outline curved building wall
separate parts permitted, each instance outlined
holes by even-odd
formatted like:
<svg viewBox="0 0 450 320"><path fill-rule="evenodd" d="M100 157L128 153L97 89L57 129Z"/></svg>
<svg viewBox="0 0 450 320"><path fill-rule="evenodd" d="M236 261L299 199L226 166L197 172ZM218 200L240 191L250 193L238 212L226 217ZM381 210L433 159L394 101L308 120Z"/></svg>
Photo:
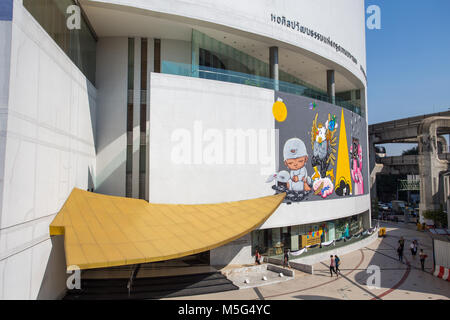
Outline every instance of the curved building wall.
<svg viewBox="0 0 450 320"><path fill-rule="evenodd" d="M150 83L149 183L149 201L156 203L179 203L192 204L234 201L265 196L286 190L277 187L284 182L278 178L268 182L268 177L285 173L289 175L295 171L286 167L283 157L283 151L286 141L294 137L303 140L308 158L304 167L312 191L303 197L290 199L289 193L287 199L261 228L271 228L330 220L358 214L369 210L368 179L368 168L365 164L367 156L367 125L364 118L340 107L308 98L249 86L219 81L152 73ZM330 163L325 167L313 160L315 139L311 139L315 131L314 122L318 128L328 122L328 129L331 125L334 120L334 130L327 132L328 138L322 144L330 149L322 158ZM276 122L272 112L274 101L283 98L289 114L284 122ZM316 170L321 176L319 180L314 177Z"/></svg>
<svg viewBox="0 0 450 320"><path fill-rule="evenodd" d="M361 69L366 70L365 39L365 24L364 1L346 0L339 1L329 0L310 1L306 0L289 0L285 1L267 0L263 1L253 0L249 1L229 0L225 1L199 0L169 0L165 1L149 0L90 0L86 2L93 4L109 4L126 6L159 13L161 18L165 15L177 15L181 21L185 18L195 22L205 22L209 27L224 28L230 28L252 34L256 36L271 39L275 42L282 43L304 49L328 60L336 63L352 73L365 85L365 76ZM343 48L350 55L353 59L345 54Z"/></svg>

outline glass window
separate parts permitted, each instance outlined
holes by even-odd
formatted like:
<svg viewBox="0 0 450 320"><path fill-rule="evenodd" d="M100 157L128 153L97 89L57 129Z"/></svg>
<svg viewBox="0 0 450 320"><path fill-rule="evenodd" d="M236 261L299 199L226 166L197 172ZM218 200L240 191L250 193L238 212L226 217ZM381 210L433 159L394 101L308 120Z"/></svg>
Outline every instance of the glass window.
<svg viewBox="0 0 450 320"><path fill-rule="evenodd" d="M269 64L258 59L196 30L193 30L192 39L192 62L193 66L198 66L200 70L217 69L222 70L226 70L239 73L261 77L270 78ZM311 85L280 69L279 73L280 81L290 84L294 84L306 87L310 95L327 95L318 88ZM211 75L205 72L200 72L199 76L207 78ZM226 79L219 79L225 81L229 81ZM235 75L237 78L239 75Z"/></svg>
<svg viewBox="0 0 450 320"><path fill-rule="evenodd" d="M320 243L326 243L335 240L339 240L343 238L349 238L360 233L364 230L363 221L364 214L360 214L354 216L320 223L300 225L287 227L261 230L257 230L252 233L252 254L257 248L261 254L269 256L277 256L283 254L288 249L295 251L302 249L302 236L308 235L316 238L320 236ZM342 241L339 245L342 245L346 242Z"/></svg>
<svg viewBox="0 0 450 320"><path fill-rule="evenodd" d="M70 15L66 13L68 7L76 3L72 0L23 0L23 5L66 54L83 73L89 80L93 84L95 84L96 58L96 40L90 28L83 15L81 17L81 27L79 30L75 29L71 30L67 27L67 20Z"/></svg>

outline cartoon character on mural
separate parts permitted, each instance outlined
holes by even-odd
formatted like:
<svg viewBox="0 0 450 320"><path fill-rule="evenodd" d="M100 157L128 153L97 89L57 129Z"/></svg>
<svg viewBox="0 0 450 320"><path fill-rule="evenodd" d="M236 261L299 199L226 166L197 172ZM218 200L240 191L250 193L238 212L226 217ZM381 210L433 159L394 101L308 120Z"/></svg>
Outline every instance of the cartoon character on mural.
<svg viewBox="0 0 450 320"><path fill-rule="evenodd" d="M318 112L313 121L311 132L311 142L313 153L313 155L311 163L315 172L312 177L314 194L322 196L322 198L326 198L333 193L334 189L333 182L335 178L333 169L329 170L330 166L334 166L336 158L336 139L335 134L338 126L336 122L336 116L334 115L328 114L328 119L324 124L318 122Z"/></svg>
<svg viewBox="0 0 450 320"><path fill-rule="evenodd" d="M307 171L305 166L308 160L308 155L305 144L304 145L303 141L297 138L292 138L285 143L283 151L284 158L284 162L286 166L290 171L290 178L287 185L288 189L292 191L301 192L309 192L311 189L311 178L308 176Z"/></svg>
<svg viewBox="0 0 450 320"><path fill-rule="evenodd" d="M278 170L283 170L270 175L266 181L276 193L287 193L284 202L288 204L301 201L329 199L364 194L364 187L362 163L364 156L362 150L363 144L358 140L364 137L365 120L342 107L339 114L335 108L325 105L318 109L319 104L303 99L295 100L292 96L285 99L290 101L290 110L280 97L274 104L273 111L275 119L276 128L280 130L279 142L280 146L279 155ZM299 107L305 105L307 110L309 104L311 112ZM290 115L287 119L288 110ZM298 101L295 105L293 101ZM304 142L308 141L306 146Z"/></svg>
<svg viewBox="0 0 450 320"><path fill-rule="evenodd" d="M308 155L305 144L299 138L292 138L285 143L283 151L284 163L289 170L289 172L285 171L281 171L269 177L266 182L269 183L276 180L278 184L272 187L277 193L283 192L287 192L286 201L288 203L302 201L311 192L312 179L307 175L306 164L308 160Z"/></svg>
<svg viewBox="0 0 450 320"><path fill-rule="evenodd" d="M364 195L364 184L362 170L362 148L360 143L358 139L353 138L352 145L350 151L352 160L351 175L352 179L355 183L355 187L354 194L357 195Z"/></svg>
<svg viewBox="0 0 450 320"><path fill-rule="evenodd" d="M275 180L277 181L277 185L274 185L272 188L278 192L276 193L280 193L285 192L288 190L288 181L290 180L290 176L289 172L285 171L281 171L278 173L276 173L268 177L266 183L270 183Z"/></svg>
<svg viewBox="0 0 450 320"><path fill-rule="evenodd" d="M328 178L322 178L315 180L313 183L313 187L314 195L316 195L320 196L325 199L326 198L330 195L333 194L334 189L333 182Z"/></svg>
<svg viewBox="0 0 450 320"><path fill-rule="evenodd" d="M351 237L350 236L349 229L349 225L347 222L345 225L344 237L347 238Z"/></svg>

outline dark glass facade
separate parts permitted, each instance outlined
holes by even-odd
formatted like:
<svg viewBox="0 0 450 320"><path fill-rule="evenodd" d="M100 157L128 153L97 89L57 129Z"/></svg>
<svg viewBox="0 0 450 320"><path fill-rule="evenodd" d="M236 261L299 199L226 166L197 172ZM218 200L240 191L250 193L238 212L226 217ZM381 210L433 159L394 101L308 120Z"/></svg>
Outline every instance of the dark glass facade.
<svg viewBox="0 0 450 320"><path fill-rule="evenodd" d="M257 248L261 254L269 256L274 256L282 254L288 249L292 251L296 251L303 248L301 240L301 235L308 235L312 237L316 236L320 237L320 242L325 243L335 240L343 240L356 235L368 229L368 224L364 220L364 213L350 217L317 223L260 230L252 231L252 254Z"/></svg>
<svg viewBox="0 0 450 320"><path fill-rule="evenodd" d="M89 26L83 14L81 16L80 29L69 29L67 25L67 21L72 14L67 12L68 7L76 3L72 0L23 0L23 5L50 36L83 73L91 83L95 85L96 59L96 38Z"/></svg>

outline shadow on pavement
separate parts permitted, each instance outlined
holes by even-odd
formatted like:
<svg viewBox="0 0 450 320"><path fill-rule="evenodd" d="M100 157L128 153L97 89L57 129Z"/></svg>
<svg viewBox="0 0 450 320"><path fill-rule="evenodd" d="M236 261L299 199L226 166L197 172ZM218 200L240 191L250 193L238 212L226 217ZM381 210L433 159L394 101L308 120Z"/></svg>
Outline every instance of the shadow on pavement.
<svg viewBox="0 0 450 320"><path fill-rule="evenodd" d="M380 268L381 282L380 288L386 291L391 289L395 290L397 289L405 291L405 299L410 293L415 292L425 294L431 294L444 296L450 299L450 283L437 278L432 275L433 264L431 239L424 234L413 230L398 228L389 230L386 237L382 239L377 249L363 248L366 252L371 251L375 253L368 263L368 266L377 266ZM413 239L419 240L419 251L421 247L428 256L425 263L425 271L421 270L420 260L418 254L414 257L411 253L409 247ZM372 274L367 273L367 268L355 274L355 282L362 286L367 287L367 280ZM397 253L398 241L402 235L405 240L403 263L399 261Z"/></svg>
<svg viewBox="0 0 450 320"><path fill-rule="evenodd" d="M300 300L342 300L340 299L329 297L323 296L311 295L298 295L293 297Z"/></svg>

